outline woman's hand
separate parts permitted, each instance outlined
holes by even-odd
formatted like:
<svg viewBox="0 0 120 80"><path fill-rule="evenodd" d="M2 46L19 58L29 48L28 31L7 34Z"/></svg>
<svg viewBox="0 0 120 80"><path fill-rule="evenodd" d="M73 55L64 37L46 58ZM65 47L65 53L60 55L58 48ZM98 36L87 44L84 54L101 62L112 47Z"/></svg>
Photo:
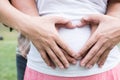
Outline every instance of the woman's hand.
<svg viewBox="0 0 120 80"><path fill-rule="evenodd" d="M59 36L57 31L55 27L55 25L63 24L64 25L68 27L68 28L72 28L73 27L70 21L70 20L65 19L57 16L56 17L54 16L45 16L41 17L33 17L29 18L28 22L24 26L26 27L24 28L22 24L22 28L23 27L20 31L22 31L21 33L25 34L33 43L34 45L40 53L42 57L49 67L50 66L57 66L61 68L65 68L69 67L69 62L68 60L75 62L75 59L73 57L75 56L75 52L72 51L67 45L67 43L66 45ZM70 57L63 55L66 54L72 57L71 58L70 60ZM53 65L54 62L55 65ZM51 63L52 61L53 63Z"/></svg>
<svg viewBox="0 0 120 80"><path fill-rule="evenodd" d="M91 24L98 25L98 28L96 30L90 37L84 46L80 51L78 56L76 57L78 58L82 58L82 62L81 60L80 65L84 67L91 68L93 67L95 63L98 63L99 67L102 67L104 64L109 54L109 53L113 47L119 43L120 39L120 19L115 17L111 17L106 15L99 14L99 15L97 14L95 15L90 15L86 17L84 17L79 25L80 26L87 24Z"/></svg>

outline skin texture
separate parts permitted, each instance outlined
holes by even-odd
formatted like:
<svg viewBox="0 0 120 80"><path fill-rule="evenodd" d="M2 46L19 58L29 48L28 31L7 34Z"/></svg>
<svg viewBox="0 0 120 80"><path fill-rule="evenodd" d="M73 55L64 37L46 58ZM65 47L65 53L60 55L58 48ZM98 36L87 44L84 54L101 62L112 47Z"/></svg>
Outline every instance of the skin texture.
<svg viewBox="0 0 120 80"><path fill-rule="evenodd" d="M96 62L100 68L101 67L104 65L104 64L109 54L109 53L113 47L119 43L120 39L120 14L119 16L120 12L120 0L110 0L109 3L108 10L106 15L89 15L85 17L80 21L83 22L78 25L81 26L88 24L93 25L99 25L94 28L96 28L95 32L93 29L93 32L89 39L81 50L80 49L79 55L75 56L79 59L80 58L82 58L80 64L82 67L91 68L93 67Z"/></svg>

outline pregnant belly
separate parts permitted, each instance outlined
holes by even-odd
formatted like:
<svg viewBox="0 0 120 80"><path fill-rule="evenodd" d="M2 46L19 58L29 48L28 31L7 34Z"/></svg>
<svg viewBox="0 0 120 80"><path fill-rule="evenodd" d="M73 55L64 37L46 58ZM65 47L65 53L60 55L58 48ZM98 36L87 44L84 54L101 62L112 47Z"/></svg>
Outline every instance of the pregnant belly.
<svg viewBox="0 0 120 80"><path fill-rule="evenodd" d="M76 52L76 53L80 51L80 50L84 45L88 39L90 35L91 31L90 32L90 28L87 24L86 26L80 28L68 29L64 28L64 25L62 29L61 27L58 31L59 33L59 35L62 39L70 48ZM29 53L28 57L32 59L30 60L38 61L40 61L45 62L41 59L43 58L39 58L41 57L39 52L37 50L33 44L31 44L30 52Z"/></svg>
<svg viewBox="0 0 120 80"><path fill-rule="evenodd" d="M28 61L27 66L34 70L47 74L59 76L70 76L68 77L77 76L83 76L90 75L94 74L101 73L103 72L111 69L119 63L120 59L120 54L116 46L111 52L110 53L110 54L107 59L106 62L102 68L98 68L98 66L96 65L91 69L89 69L89 70L80 66L79 65L79 60L76 65L69 65L71 66L67 69L64 69L62 70L57 67L56 69L51 69L53 68L48 67L42 58L40 54L32 43L31 42L31 46L30 51L28 55ZM90 35L91 31L90 28L91 27L87 25L81 28L77 28L71 29L61 28L58 30L59 34L59 35L66 44L70 47L76 52L80 51L80 50L84 45L88 39Z"/></svg>
<svg viewBox="0 0 120 80"><path fill-rule="evenodd" d="M90 28L87 24L86 26L79 28L70 29L62 28L58 30L60 31L58 31L60 36L66 44L76 52L78 52L83 46L88 39L90 35L91 31L90 32Z"/></svg>

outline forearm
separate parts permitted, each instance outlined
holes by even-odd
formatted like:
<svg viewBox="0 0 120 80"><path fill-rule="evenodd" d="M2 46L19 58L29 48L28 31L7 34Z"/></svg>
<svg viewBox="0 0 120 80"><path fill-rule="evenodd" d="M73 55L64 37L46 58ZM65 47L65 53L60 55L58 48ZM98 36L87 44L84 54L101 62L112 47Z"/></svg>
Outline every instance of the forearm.
<svg viewBox="0 0 120 80"><path fill-rule="evenodd" d="M34 16L39 16L38 10L37 9L35 0L11 0L12 5L19 10L29 15Z"/></svg>
<svg viewBox="0 0 120 80"><path fill-rule="evenodd" d="M17 27L19 26L26 21L24 20L27 19L29 16L22 13L16 9L12 6L11 5L8 0L0 0L0 22L1 22L9 26L10 26L15 29L19 31L20 31L22 27Z"/></svg>
<svg viewBox="0 0 120 80"><path fill-rule="evenodd" d="M108 8L106 14L112 16L119 18L120 18L120 0L109 0L108 4Z"/></svg>

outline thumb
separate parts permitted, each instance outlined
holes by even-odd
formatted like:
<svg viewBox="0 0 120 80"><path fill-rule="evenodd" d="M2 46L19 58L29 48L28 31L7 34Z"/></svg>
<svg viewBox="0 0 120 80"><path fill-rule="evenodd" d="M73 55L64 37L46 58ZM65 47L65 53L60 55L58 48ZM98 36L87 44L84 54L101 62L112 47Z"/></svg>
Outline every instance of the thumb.
<svg viewBox="0 0 120 80"><path fill-rule="evenodd" d="M81 19L81 21L77 26L81 27L85 25L92 24L98 24L102 21L104 17L103 16L105 15L99 14L93 14L86 16Z"/></svg>
<svg viewBox="0 0 120 80"><path fill-rule="evenodd" d="M61 17L54 17L54 20L55 24L60 25L58 26L63 26L67 28L75 28L76 26L72 24L71 20L69 19L68 19Z"/></svg>

